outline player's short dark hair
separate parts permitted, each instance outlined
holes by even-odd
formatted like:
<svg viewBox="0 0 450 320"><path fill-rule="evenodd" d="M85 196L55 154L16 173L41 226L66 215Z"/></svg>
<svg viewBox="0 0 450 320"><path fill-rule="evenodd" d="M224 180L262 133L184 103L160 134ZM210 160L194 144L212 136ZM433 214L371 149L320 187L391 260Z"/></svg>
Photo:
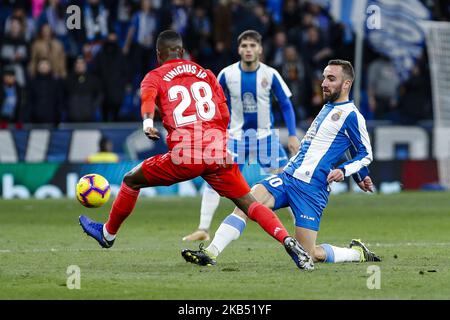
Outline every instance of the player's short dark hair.
<svg viewBox="0 0 450 320"><path fill-rule="evenodd" d="M328 65L338 65L342 67L343 72L346 77L352 81L354 81L355 77L355 74L354 69L351 63L351 62L344 60L337 59L335 60L330 60L328 63Z"/></svg>
<svg viewBox="0 0 450 320"><path fill-rule="evenodd" d="M262 37L260 33L254 30L246 30L239 35L237 40L239 46L243 40L247 40L249 39L253 40L259 44L261 45L262 41Z"/></svg>
<svg viewBox="0 0 450 320"><path fill-rule="evenodd" d="M173 30L165 30L158 35L156 43L156 47L159 48L162 46L164 46L168 43L174 43L179 42L182 47L183 42L180 34Z"/></svg>

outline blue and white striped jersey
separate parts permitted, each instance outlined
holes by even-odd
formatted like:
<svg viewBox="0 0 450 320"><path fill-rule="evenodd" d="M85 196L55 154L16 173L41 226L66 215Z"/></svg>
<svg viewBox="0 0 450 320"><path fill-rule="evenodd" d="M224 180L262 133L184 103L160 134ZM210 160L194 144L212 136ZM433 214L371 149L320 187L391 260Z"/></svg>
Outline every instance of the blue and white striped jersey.
<svg viewBox="0 0 450 320"><path fill-rule="evenodd" d="M354 104L352 100L347 102L332 104L331 103L325 104L313 122L302 141L299 151L295 156L291 158L284 170L287 173L304 182L323 187L327 186L327 177L331 170L335 168L336 163L341 159L347 150L351 150L353 158L343 163L339 168L344 169L345 175L347 177L359 171L370 164L372 160L372 149L364 118Z"/></svg>
<svg viewBox="0 0 450 320"><path fill-rule="evenodd" d="M258 69L252 72L247 72L241 69L240 61L223 69L218 76L218 80L225 92L228 102L230 113L229 133L231 138L236 139L241 139L244 130L251 129L257 130L258 138L262 138L271 134L271 130L273 126L273 118L271 102L271 92L275 95L276 99L281 102L289 99L292 95L291 91L276 70L260 62Z"/></svg>

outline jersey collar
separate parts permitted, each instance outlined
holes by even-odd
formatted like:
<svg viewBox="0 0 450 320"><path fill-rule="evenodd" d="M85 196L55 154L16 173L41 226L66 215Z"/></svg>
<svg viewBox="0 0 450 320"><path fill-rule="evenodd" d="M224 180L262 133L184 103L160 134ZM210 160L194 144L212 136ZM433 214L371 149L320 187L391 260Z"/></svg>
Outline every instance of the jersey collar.
<svg viewBox="0 0 450 320"><path fill-rule="evenodd" d="M347 104L352 103L353 103L353 100L348 100L348 101L337 103L332 103L328 102L326 105L333 107Z"/></svg>
<svg viewBox="0 0 450 320"><path fill-rule="evenodd" d="M240 71L243 72L250 73L257 72L261 66L261 62L259 62L258 66L255 70L251 71L249 71L243 70L242 65L241 67L242 61L239 61L238 64Z"/></svg>
<svg viewBox="0 0 450 320"><path fill-rule="evenodd" d="M166 61L161 65L164 65L168 63L172 63L181 62L187 61L184 59L171 59Z"/></svg>

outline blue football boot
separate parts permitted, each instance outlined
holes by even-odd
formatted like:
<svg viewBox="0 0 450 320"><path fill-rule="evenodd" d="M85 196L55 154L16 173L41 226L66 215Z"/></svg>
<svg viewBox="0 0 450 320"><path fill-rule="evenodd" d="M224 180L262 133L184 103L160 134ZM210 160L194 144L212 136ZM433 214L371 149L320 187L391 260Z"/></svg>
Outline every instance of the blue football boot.
<svg viewBox="0 0 450 320"><path fill-rule="evenodd" d="M104 248L109 248L113 246L114 240L110 241L106 240L103 234L103 224L90 220L88 217L81 215L79 218L79 223L86 234L93 238Z"/></svg>

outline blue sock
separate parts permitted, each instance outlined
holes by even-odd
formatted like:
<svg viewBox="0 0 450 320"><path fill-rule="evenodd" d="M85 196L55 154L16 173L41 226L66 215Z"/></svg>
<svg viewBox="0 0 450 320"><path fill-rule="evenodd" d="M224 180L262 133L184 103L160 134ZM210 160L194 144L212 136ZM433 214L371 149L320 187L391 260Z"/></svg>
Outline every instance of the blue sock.
<svg viewBox="0 0 450 320"><path fill-rule="evenodd" d="M327 244L321 244L320 246L324 249L326 254L326 258L324 262L329 263L333 263L335 262L335 258L333 249L331 245Z"/></svg>
<svg viewBox="0 0 450 320"><path fill-rule="evenodd" d="M226 217L217 230L215 234L214 238L211 243L206 249L209 252L214 256L218 256L232 241L238 239L241 234L244 230L246 226L246 220L233 213Z"/></svg>

